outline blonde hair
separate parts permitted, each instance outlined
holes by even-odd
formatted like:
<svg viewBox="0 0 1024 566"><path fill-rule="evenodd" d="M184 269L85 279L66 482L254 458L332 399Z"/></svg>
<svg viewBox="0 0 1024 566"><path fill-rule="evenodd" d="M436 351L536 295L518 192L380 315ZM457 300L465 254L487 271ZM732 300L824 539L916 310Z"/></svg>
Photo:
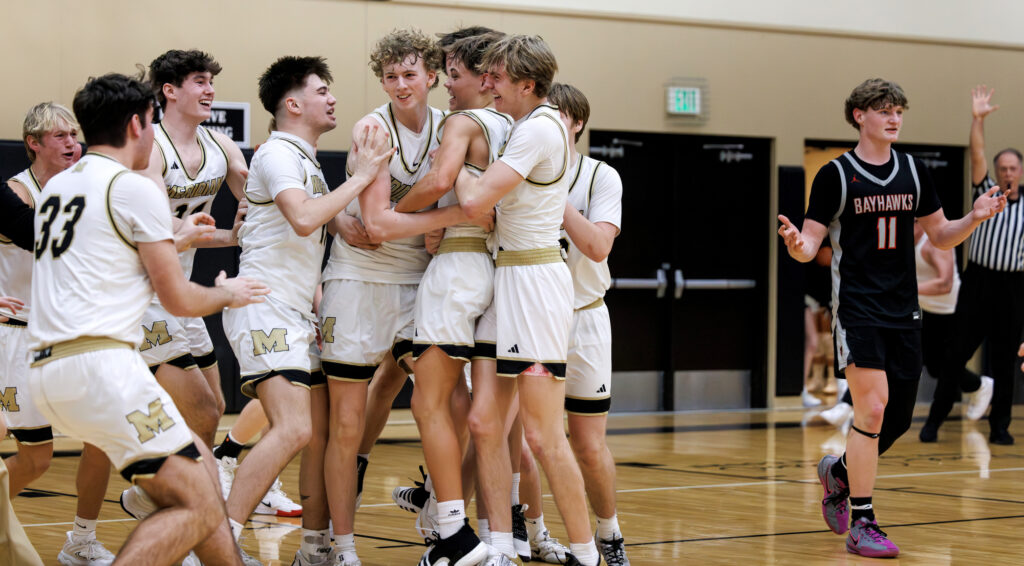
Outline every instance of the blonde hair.
<svg viewBox="0 0 1024 566"><path fill-rule="evenodd" d="M504 37L491 45L483 55L479 65L480 71L488 71L495 67L503 65L510 81L517 82L524 80L534 80L534 95L540 98L546 97L549 91L558 67L554 54L544 40L539 36L512 35Z"/></svg>
<svg viewBox="0 0 1024 566"><path fill-rule="evenodd" d="M437 73L444 68L444 54L441 48L435 40L416 29L395 29L378 41L371 52L369 65L378 79L383 79L384 67L392 64L401 63L410 57L423 61L425 70ZM440 81L436 78L430 88L435 88Z"/></svg>
<svg viewBox="0 0 1024 566"><path fill-rule="evenodd" d="M24 119L22 139L28 156L32 163L36 158L35 152L29 147L28 138L32 137L42 144L42 138L46 133L65 126L72 130L79 130L80 127L73 113L66 107L51 101L40 103L31 108Z"/></svg>

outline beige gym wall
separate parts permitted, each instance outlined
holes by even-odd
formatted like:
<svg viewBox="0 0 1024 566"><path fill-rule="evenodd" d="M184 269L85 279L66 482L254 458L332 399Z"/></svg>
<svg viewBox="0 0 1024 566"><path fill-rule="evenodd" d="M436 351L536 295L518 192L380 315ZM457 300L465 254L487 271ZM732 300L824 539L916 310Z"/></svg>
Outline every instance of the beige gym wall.
<svg viewBox="0 0 1024 566"><path fill-rule="evenodd" d="M374 2L331 0L181 0L174 2L94 0L80 1L5 2L7 53L0 57L0 71L7 79L0 119L0 139L18 139L23 114L33 103L50 98L68 104L75 90L89 76L111 71L129 72L167 49L197 47L213 53L226 69L217 80L218 100L251 102L253 110L253 143L262 141L268 118L256 99L256 76L277 56L287 54L323 54L335 73L339 129L323 137L323 149L345 149L350 145L349 124L386 99L365 63L374 40L394 27L417 26L428 32L448 31L462 24L485 24L513 33L539 33L552 44L562 67L557 79L576 84L588 94L594 107L591 128L710 134L733 134L776 138L776 164L802 164L804 139L852 139L856 133L842 120L841 103L851 87L865 77L882 76L901 82L912 101L902 137L905 142L965 145L969 119L968 88L983 81L997 88L996 100L1004 106L988 125L990 146L1020 145L1024 122L1024 103L1017 104L1024 92L1024 51L1021 47L897 39L825 33L668 19L660 21L518 11L514 8L458 7L465 2ZM664 84L673 77L698 77L708 80L710 120L697 126L664 115ZM446 97L441 87L432 96L432 103L444 108Z"/></svg>

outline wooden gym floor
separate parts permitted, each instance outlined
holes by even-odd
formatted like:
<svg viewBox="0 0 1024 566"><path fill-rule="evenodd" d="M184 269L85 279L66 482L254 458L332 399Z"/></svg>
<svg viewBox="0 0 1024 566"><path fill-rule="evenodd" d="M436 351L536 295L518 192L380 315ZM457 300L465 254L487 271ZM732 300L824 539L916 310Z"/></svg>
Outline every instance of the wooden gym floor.
<svg viewBox="0 0 1024 566"><path fill-rule="evenodd" d="M821 489L814 470L821 454L841 452L845 435L798 409L758 411L612 415L609 419L609 444L618 466L618 514L632 564L777 564L801 566L868 563L872 560L846 554L843 537L832 534L820 518ZM938 444L921 444L917 439L925 408L919 407L914 426L880 461L875 503L881 526L902 549L900 557L888 564L918 565L1024 564L1024 446L989 446L987 424L950 420L940 431ZM415 564L423 550L412 527L414 516L392 505L389 492L397 485L410 485L423 455L409 411L396 411L370 461L362 507L357 516L357 547L364 565ZM74 479L80 446L67 439L57 439L58 454L48 472L14 501L15 510L46 564L54 564L75 511ZM290 564L299 541L298 520L254 515L243 536L245 550L269 565ZM136 524L118 506L119 493L128 484L113 472L98 526L98 537L112 550L116 551ZM550 496L545 496L544 513L552 534L565 542L565 534ZM287 494L297 498L297 458L282 475ZM1024 443L1024 426L1019 406L1011 431ZM8 455L15 446L10 439L0 442L0 451Z"/></svg>

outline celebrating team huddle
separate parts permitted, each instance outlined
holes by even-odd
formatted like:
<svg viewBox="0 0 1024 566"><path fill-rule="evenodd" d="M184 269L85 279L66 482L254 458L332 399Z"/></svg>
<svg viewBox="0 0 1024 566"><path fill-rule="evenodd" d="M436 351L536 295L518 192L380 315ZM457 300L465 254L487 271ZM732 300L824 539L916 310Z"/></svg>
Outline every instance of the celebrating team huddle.
<svg viewBox="0 0 1024 566"><path fill-rule="evenodd" d="M615 170L574 150L591 112L584 94L554 80L557 59L543 39L471 27L433 38L415 30L395 30L376 42L369 61L389 100L354 124L344 183L330 187L316 158L319 137L337 127L331 70L323 57L281 56L258 77L259 101L271 116L271 132L248 163L232 140L201 125L209 116L219 64L204 52L171 50L152 61L147 82L114 73L90 80L74 95L74 114L49 102L30 111L24 137L33 164L10 185L36 211L34 243L23 251L5 240L0 248L0 294L12 296L0 327L5 360L0 389L17 387L17 403L4 402L19 453L8 460L12 496L41 474L52 452L52 426L84 442L76 521L59 558L62 564L258 564L237 543L252 512L302 516L301 542L292 565L360 565L353 532L371 447L403 376L414 373L413 415L419 428L428 474L420 487L394 489L395 504L418 514L414 526L427 543L421 566L508 565L514 558L584 566L629 564L615 509L614 465L604 437L611 387L611 329L603 297L611 282L606 259L620 228L622 185ZM223 310L224 333L239 364L241 392L253 399L223 444L214 447L214 433L225 406L212 341L200 316ZM110 463L133 485L121 495L122 508L141 521L115 557L94 536ZM239 275L206 287L189 281L197 247L241 247ZM545 529L535 457L544 471L570 540L563 546ZM240 202L232 229L217 229L209 212L224 184ZM300 453L300 507L284 495L277 475ZM445 73L450 108L432 109L426 100ZM264 431L245 459L237 459L250 431ZM479 505L475 530L465 511L474 493ZM78 130L90 149L79 159ZM597 532L591 527L588 499L597 517Z"/></svg>

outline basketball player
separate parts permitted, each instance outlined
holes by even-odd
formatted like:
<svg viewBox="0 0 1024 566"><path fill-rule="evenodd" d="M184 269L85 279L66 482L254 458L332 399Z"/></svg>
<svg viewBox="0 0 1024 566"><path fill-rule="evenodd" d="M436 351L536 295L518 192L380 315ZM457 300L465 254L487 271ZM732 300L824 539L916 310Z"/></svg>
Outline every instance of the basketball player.
<svg viewBox="0 0 1024 566"><path fill-rule="evenodd" d="M420 565L434 565L445 559L452 565L475 564L487 558L488 550L467 523L461 478L462 446L459 438L465 436L466 415L453 415L453 395L456 388L466 391L463 368L474 350L474 333L477 319L491 303L493 292L493 261L487 247L488 230L471 223L447 227L437 253L426 269L416 297L416 335L413 346L417 379L412 398L412 410L419 429L430 477L438 538L422 559ZM452 187L459 172L465 167L475 171L485 170L497 157L506 140L512 122L511 118L494 110L492 94L484 85L484 76L475 70L485 50L502 36L493 33L460 39L445 50L450 113L443 120L439 130L440 146L426 175L396 207L396 211L413 211L433 204L431 194L443 193L437 204L444 206L458 203ZM456 405L468 408L466 402Z"/></svg>
<svg viewBox="0 0 1024 566"><path fill-rule="evenodd" d="M415 214L399 214L390 209L428 171L428 153L437 147L437 131L444 113L427 105L428 92L437 84L437 72L443 63L442 53L434 41L417 30L395 30L378 41L370 55L370 65L391 101L356 122L354 132L370 127L386 130L396 151L380 181L359 195L359 201L348 210L364 224L370 240L381 245L371 250L350 245L341 237L334 238L330 260L323 274L323 298L319 311L323 347L322 362L330 394L331 435L328 442L326 472L335 537L346 565L358 563L353 535L358 481L357 451L363 434L368 382L389 353L400 362L412 353L413 311L417 286L430 258L423 246L423 232L463 221L467 218L457 206ZM353 222L343 214L341 221Z"/></svg>
<svg viewBox="0 0 1024 566"><path fill-rule="evenodd" d="M145 84L122 75L110 74L89 81L74 97L74 110L91 151L74 166L51 178L38 196L35 222L36 240L29 323L31 363L29 388L41 413L61 430L104 451L125 479L140 486L155 507L167 510L144 517L123 546L115 563L167 565L192 548L209 564L240 564L237 547L233 544L217 492L215 471L208 448L184 425L179 410L149 372L137 349L140 337L139 323L155 289L167 311L179 316L198 316L262 300L269 288L247 278L227 279L222 272L212 289L186 281L178 263L165 196L147 179L130 170L145 168L152 151L154 96Z"/></svg>
<svg viewBox="0 0 1024 566"><path fill-rule="evenodd" d="M7 319L0 324L0 350L3 361L0 383L3 411L9 413L10 429L17 442L18 452L5 460L9 475L9 493L12 498L47 470L53 454L53 435L49 423L36 408L28 389L27 327L32 271L32 253L18 248L9 240L0 240L0 293L24 298L21 310L5 312ZM47 102L34 106L27 114L23 124L23 141L31 163L30 167L10 179L10 186L23 202L35 207L35 200L49 179L78 161L82 150L77 138L79 127L71 111L58 104ZM95 538L96 523L109 478L111 462L95 445L84 444L75 484L78 492L76 520L57 559L64 565L109 565L115 557Z"/></svg>
<svg viewBox="0 0 1024 566"><path fill-rule="evenodd" d="M567 363L565 408L568 415L569 439L583 476L588 497L596 515L598 548L608 566L628 566L623 537L617 521L615 487L615 464L607 445L605 432L611 400L611 332L609 314L603 298L611 282L607 259L621 226L622 183L617 172L607 164L577 153L574 144L570 144L572 182L563 218L564 236L563 244L568 246L568 265L573 277L574 291L574 311ZM557 107L574 142L578 143L590 115L589 101L581 91L570 85L555 83L547 99Z"/></svg>
<svg viewBox="0 0 1024 566"><path fill-rule="evenodd" d="M327 563L332 551L324 486L323 452L327 436L327 398L315 340L313 306L327 235L326 224L374 180L392 153L382 130L368 127L358 130L354 138L359 144L352 161L353 176L335 190L330 192L315 156L319 136L337 127L334 112L336 101L328 89L332 76L324 58L285 56L274 62L259 78L259 97L265 109L272 114L271 136L254 154L245 195L250 204L239 238L242 250L239 273L258 275L274 286L274 294L266 302L224 314L224 328L240 366L243 393L260 400L270 423L268 431L239 466L227 502L228 514L236 540L245 522L286 464L302 449L299 485L303 500L303 537L294 562L300 566Z"/></svg>
<svg viewBox="0 0 1024 566"><path fill-rule="evenodd" d="M8 471L0 459L0 531L6 534L0 541L0 562L7 564L16 564L26 566L42 566L43 562L31 544L12 507L8 486ZM15 312L23 305L22 301L13 297L0 297L0 307L5 311ZM0 438L6 437L7 427L3 412L0 412Z"/></svg>
<svg viewBox="0 0 1024 566"><path fill-rule="evenodd" d="M240 150L228 137L199 125L209 117L215 93L212 81L222 68L211 56L200 51L171 50L154 59L149 68L149 80L163 111L162 121L155 127L155 142L146 175L167 189L172 214L179 219L191 214L209 212L217 192L226 180L238 199L245 183L246 165ZM212 342L202 319L179 319L169 316L157 300L147 311L142 324L144 339L140 351L161 384L177 402L191 428L212 448L214 436L224 405ZM236 246L236 233L231 230L217 230L202 246ZM190 278L196 249L190 248L178 254L185 276Z"/></svg>
<svg viewBox="0 0 1024 566"><path fill-rule="evenodd" d="M857 146L820 169L813 182L809 204L802 231L780 214L780 232L791 256L803 263L813 259L827 231L833 246L833 320L837 373L847 379L854 406L854 420L843 457L826 455L817 467L825 495L821 509L827 524L837 535L849 531L847 551L873 557L895 556L900 551L877 525L871 501L879 457L909 428L921 369L920 313L915 272L913 226L915 216L932 243L939 249L950 249L964 240L979 224L1005 208L1006 196L996 196L997 186L976 200L971 213L955 222L946 220L926 168L910 156L891 149L897 141L908 99L897 83L871 78L855 87L845 103L845 119L860 132Z"/></svg>
<svg viewBox="0 0 1024 566"><path fill-rule="evenodd" d="M600 561L590 530L582 477L562 429L565 369L573 307L572 279L557 245L571 179L566 175L569 165L569 136L556 109L545 100L557 67L554 55L540 37L509 36L489 47L479 67L487 70L487 86L494 92L495 108L517 119L503 154L478 178L462 171L456 186L459 201L470 217L497 205L496 230L499 248L496 263L494 298L497 326L497 379L474 382L474 402L470 416L470 427L477 452L478 474L490 522L492 544L498 551L491 562L500 563L514 556L510 514L510 464L503 421L494 415L506 415L517 384L526 439L546 471L568 532L572 553L567 555L567 563L594 566Z"/></svg>

